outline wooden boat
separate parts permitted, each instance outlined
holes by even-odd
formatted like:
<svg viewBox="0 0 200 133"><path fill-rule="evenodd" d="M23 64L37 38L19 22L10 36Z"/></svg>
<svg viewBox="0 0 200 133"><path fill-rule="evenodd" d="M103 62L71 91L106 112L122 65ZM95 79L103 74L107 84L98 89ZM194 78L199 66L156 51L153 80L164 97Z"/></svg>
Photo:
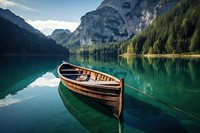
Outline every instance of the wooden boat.
<svg viewBox="0 0 200 133"><path fill-rule="evenodd" d="M81 67L65 62L64 62L59 66L58 71L58 73L62 83L69 89L77 93L87 96L100 103L105 107L111 110L115 116L119 118L121 114L123 107L123 90L124 86L123 79L118 79L110 75L97 71Z"/></svg>

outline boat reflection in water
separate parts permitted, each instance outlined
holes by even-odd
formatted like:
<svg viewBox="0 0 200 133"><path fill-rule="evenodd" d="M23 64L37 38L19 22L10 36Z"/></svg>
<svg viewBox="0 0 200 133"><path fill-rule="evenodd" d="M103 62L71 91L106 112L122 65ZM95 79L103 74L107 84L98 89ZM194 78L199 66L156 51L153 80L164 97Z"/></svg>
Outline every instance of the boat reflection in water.
<svg viewBox="0 0 200 133"><path fill-rule="evenodd" d="M121 128L119 120L114 117L112 113L104 107L91 99L91 98L75 93L71 91L62 84L62 82L60 82L58 90L59 90L59 93L63 102L66 107L71 113L85 128L91 132L114 132L112 133L120 132L121 130Z"/></svg>

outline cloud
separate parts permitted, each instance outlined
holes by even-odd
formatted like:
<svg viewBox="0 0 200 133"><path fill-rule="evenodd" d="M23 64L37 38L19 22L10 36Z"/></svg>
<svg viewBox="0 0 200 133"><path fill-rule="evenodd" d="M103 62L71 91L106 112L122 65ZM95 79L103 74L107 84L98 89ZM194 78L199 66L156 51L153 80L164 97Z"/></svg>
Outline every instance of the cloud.
<svg viewBox="0 0 200 133"><path fill-rule="evenodd" d="M22 10L31 11L37 11L37 10L24 5L16 2L14 2L10 0L0 0L0 7L5 8L14 7Z"/></svg>
<svg viewBox="0 0 200 133"><path fill-rule="evenodd" d="M31 88L38 87L42 87L46 86L51 87L57 87L59 85L60 79L55 77L53 74L48 72L48 73L45 74L41 77L35 80L34 82L29 85Z"/></svg>
<svg viewBox="0 0 200 133"><path fill-rule="evenodd" d="M13 98L12 95L7 95L5 99L0 100L0 108L8 106L12 104L18 103L22 101L19 99Z"/></svg>
<svg viewBox="0 0 200 133"><path fill-rule="evenodd" d="M34 27L42 32L47 35L49 35L56 29L68 29L72 32L78 27L79 23L75 22L69 22L54 20L45 20L47 21L38 20L32 21L34 20L27 20L26 22L33 26Z"/></svg>
<svg viewBox="0 0 200 133"><path fill-rule="evenodd" d="M24 98L20 97L18 98L14 98L17 97L10 94L8 94L5 98L0 100L0 108L6 107L11 105L14 104L23 102L30 99L34 98L36 96L31 96Z"/></svg>

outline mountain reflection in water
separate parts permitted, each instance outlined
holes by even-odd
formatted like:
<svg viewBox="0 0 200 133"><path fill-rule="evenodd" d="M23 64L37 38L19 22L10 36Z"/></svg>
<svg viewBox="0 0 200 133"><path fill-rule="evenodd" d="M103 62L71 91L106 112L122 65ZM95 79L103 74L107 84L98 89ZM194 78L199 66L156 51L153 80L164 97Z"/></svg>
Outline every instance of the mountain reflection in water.
<svg viewBox="0 0 200 133"><path fill-rule="evenodd" d="M69 58L65 57L40 57L36 56L32 57L33 56L28 57L20 56L15 57L11 56L2 56L4 57L0 57L1 62L0 63L0 89L0 99L5 98L6 95L10 94L14 94L21 90L25 88L39 77L41 77L41 76L49 71L50 71L54 72L54 75L57 75L57 69L56 67L63 61L61 60L66 60Z"/></svg>
<svg viewBox="0 0 200 133"><path fill-rule="evenodd" d="M199 70L200 63L200 59L196 58L152 58L130 57L126 58L122 57L103 57L99 56L94 58L90 56L88 57L70 57L69 62L96 70L104 72L110 74L119 78L124 78L126 83L144 92L170 104L178 107L186 112L198 117L200 114L200 103L199 105L200 97L200 92L199 88L200 84L200 68ZM158 131L167 132L170 128L170 132L198 132L200 128L200 122L186 115L181 113L153 100L148 98L142 94L130 89L125 86L124 115L124 123L120 123L124 126L123 130L126 131L139 129L139 131L152 132L160 132Z"/></svg>
<svg viewBox="0 0 200 133"><path fill-rule="evenodd" d="M46 132L50 133L57 132L122 132L129 133L136 132L159 133L174 132L183 133L188 132L195 133L199 133L200 129L200 122L149 98L129 88L125 87L124 104L124 108L122 118L120 122L103 108L88 99L71 92L60 84L59 92L57 91L59 82L57 71L57 67L61 64L63 60L74 64L104 72L119 78L124 78L125 83L130 85L150 95L177 107L185 111L198 117L200 116L200 77L200 59L194 58L130 58L106 56L107 57L80 57L76 56L66 57L15 57L9 56L7 57L0 57L0 131L3 133L17 132L24 133Z"/></svg>

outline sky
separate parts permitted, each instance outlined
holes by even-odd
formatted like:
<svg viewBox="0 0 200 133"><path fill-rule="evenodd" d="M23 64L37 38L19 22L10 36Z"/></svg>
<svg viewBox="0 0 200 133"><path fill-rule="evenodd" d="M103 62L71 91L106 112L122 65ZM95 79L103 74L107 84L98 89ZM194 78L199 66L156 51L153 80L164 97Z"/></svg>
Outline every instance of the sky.
<svg viewBox="0 0 200 133"><path fill-rule="evenodd" d="M34 27L41 31L46 35L50 35L53 31L55 29L68 29L72 32L77 28L80 23L80 18L88 12L95 10L101 3L104 0L0 0L0 8L7 9L11 10L13 13L25 19L26 23L27 22Z"/></svg>

